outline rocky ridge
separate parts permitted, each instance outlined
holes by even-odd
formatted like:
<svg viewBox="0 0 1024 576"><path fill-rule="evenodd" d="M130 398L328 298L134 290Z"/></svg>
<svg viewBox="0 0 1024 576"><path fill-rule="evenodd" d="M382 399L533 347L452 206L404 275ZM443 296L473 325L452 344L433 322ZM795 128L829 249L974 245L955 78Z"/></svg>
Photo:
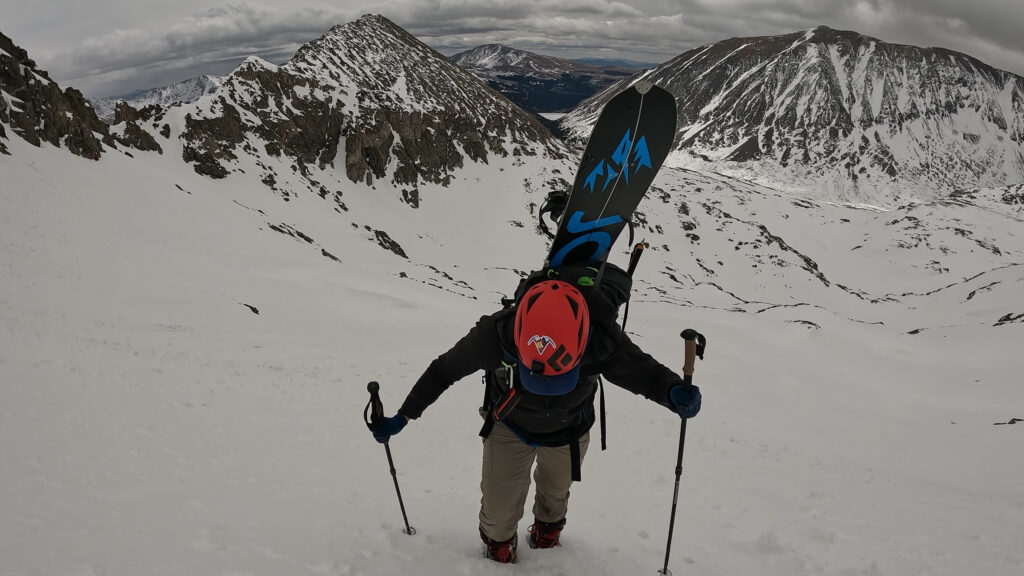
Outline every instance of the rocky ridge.
<svg viewBox="0 0 1024 576"><path fill-rule="evenodd" d="M112 147L115 141L108 133L106 124L99 119L81 92L73 88L62 89L50 79L46 71L40 70L24 49L15 45L11 39L0 33L0 113L0 137L8 137L2 125L7 124L11 131L37 147L45 142L57 147L65 147L74 154L94 160L101 158L104 143Z"/></svg>
<svg viewBox="0 0 1024 576"><path fill-rule="evenodd" d="M561 158L567 151L540 123L468 73L385 18L371 14L348 24L336 26L322 37L302 47L288 63L280 67L252 57L224 79L222 86L213 94L184 107L183 156L199 172L217 178L229 175L240 153L261 154L251 137L271 156L292 158L294 171L307 175L311 169L343 169L349 181L370 183L383 178L396 184L414 205L419 183L445 184L466 161L487 163L489 156L531 156L538 153Z"/></svg>
<svg viewBox="0 0 1024 576"><path fill-rule="evenodd" d="M125 102L135 109L139 109L153 105L166 107L179 103L191 103L206 95L211 94L217 90L223 82L221 77L203 75L169 85L107 98L95 98L89 99L101 120L115 122L116 110L120 102Z"/></svg>
<svg viewBox="0 0 1024 576"><path fill-rule="evenodd" d="M78 90L71 88L61 89L59 85L50 79L46 71L40 70L24 49L16 46L10 38L0 32L0 153L8 153L2 139L9 137L4 125L26 141L36 146L46 143L56 147L62 147L79 156L93 160L99 160L107 147L116 148L118 143L128 148L160 151L154 140L139 125L137 112L128 108L119 108L118 129L113 129L100 119L91 105Z"/></svg>

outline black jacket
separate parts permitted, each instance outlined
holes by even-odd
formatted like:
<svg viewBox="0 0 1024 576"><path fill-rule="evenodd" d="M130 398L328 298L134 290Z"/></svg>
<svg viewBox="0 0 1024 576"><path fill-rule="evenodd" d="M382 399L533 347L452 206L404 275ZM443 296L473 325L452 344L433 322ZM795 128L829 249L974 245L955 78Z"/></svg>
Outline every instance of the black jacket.
<svg viewBox="0 0 1024 576"><path fill-rule="evenodd" d="M670 389L683 383L682 378L634 344L614 321L593 323L594 330L582 359L581 381L574 390L563 396L539 396L519 388L522 397L518 406L502 421L528 442L539 445L560 446L577 439L591 427L595 420L594 403L598 374L620 387L645 397L671 410ZM455 382L479 370L501 369L503 362L516 362L513 334L514 307L482 317L471 330L450 349L434 360L412 388L398 412L414 420Z"/></svg>

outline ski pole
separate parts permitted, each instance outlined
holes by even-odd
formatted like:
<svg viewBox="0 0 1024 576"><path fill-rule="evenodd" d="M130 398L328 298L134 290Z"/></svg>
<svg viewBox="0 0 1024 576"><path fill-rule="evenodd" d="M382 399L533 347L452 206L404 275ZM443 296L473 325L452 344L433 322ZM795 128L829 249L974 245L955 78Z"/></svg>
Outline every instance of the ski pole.
<svg viewBox="0 0 1024 576"><path fill-rule="evenodd" d="M677 460L675 471L675 483L664 565L657 573L665 576L671 576L668 566L674 529L674 524L677 508L684 450L687 419L683 418L681 424ZM684 364L684 382L691 383L694 370L695 358L703 358L703 354L706 347L706 338L694 330L688 329L682 332L681 336L685 341Z"/></svg>
<svg viewBox="0 0 1024 576"><path fill-rule="evenodd" d="M364 410L364 419L369 428L373 430L378 422L383 418L383 408L382 403L379 397L379 383L375 381L370 381L367 387L371 399ZM394 483L405 525L403 532L408 535L416 535L416 530L409 523L404 505L397 478L397 474L388 442L384 444L391 475Z"/></svg>

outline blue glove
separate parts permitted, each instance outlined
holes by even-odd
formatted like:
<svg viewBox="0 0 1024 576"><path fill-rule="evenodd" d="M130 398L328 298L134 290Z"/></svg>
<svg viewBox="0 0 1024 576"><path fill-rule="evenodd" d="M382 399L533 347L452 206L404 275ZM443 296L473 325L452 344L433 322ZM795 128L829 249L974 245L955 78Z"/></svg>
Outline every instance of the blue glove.
<svg viewBox="0 0 1024 576"><path fill-rule="evenodd" d="M372 432L374 437L379 443L387 443L391 437L402 431L408 422L408 418L400 413L390 418L385 418L381 420L373 427Z"/></svg>
<svg viewBox="0 0 1024 576"><path fill-rule="evenodd" d="M686 419L691 418L697 415L701 406L701 394L699 388L691 384L685 383L673 387L670 391L670 399L676 413L682 418Z"/></svg>

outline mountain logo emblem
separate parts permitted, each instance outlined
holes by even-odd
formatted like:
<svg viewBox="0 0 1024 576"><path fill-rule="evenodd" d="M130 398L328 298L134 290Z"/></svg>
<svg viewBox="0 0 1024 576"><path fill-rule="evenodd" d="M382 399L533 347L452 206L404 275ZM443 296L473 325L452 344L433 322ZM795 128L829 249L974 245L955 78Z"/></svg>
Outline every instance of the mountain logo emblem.
<svg viewBox="0 0 1024 576"><path fill-rule="evenodd" d="M549 347L555 348L556 344L552 338L546 335L533 335L526 344L535 346L538 352L538 355L543 355L546 349Z"/></svg>
<svg viewBox="0 0 1024 576"><path fill-rule="evenodd" d="M583 187L592 193L596 191L598 178L603 178L601 193L605 191L608 185L622 176L628 186L631 170L634 175L643 167L653 169L651 158L645 136L641 134L637 140L633 139L631 129L627 130L609 159L602 159L586 178Z"/></svg>

